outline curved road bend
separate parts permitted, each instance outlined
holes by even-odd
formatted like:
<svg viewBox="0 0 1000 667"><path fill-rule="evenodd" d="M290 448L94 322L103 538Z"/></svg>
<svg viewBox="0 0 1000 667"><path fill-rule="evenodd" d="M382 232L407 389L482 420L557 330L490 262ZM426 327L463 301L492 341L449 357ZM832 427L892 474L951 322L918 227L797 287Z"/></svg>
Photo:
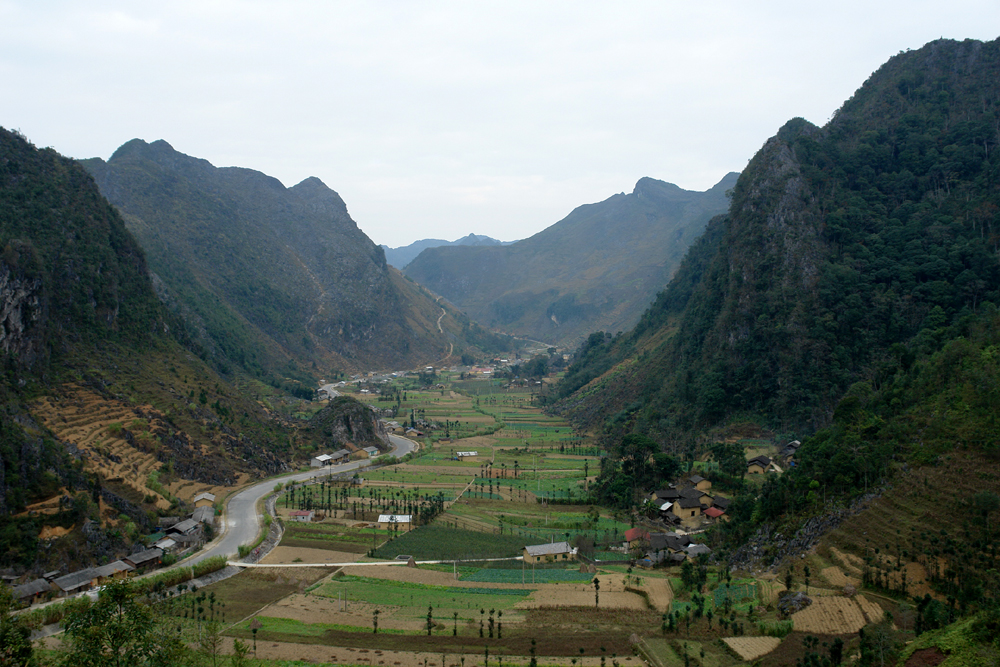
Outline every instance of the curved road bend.
<svg viewBox="0 0 1000 667"><path fill-rule="evenodd" d="M257 503L272 491L276 483L298 482L315 477L341 473L368 466L369 461L365 460L330 467L317 469L262 481L235 494L229 499L224 517L225 523L223 534L192 557L181 562L186 567L208 558L219 555L228 557L237 553L240 545L253 543L256 539L261 526L260 517L257 513ZM393 448L390 453L400 458L415 449L415 443L399 436L389 435Z"/></svg>

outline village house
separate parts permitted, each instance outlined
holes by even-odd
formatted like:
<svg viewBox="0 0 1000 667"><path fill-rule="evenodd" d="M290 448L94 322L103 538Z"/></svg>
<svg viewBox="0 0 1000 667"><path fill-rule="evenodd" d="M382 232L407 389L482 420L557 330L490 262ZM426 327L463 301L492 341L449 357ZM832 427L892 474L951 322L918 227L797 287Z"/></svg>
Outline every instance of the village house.
<svg viewBox="0 0 1000 667"><path fill-rule="evenodd" d="M288 517L290 521L311 522L314 520L315 512L312 510L293 510L288 513Z"/></svg>
<svg viewBox="0 0 1000 667"><path fill-rule="evenodd" d="M191 519L196 522L210 525L214 523L215 511L213 506L209 505L209 506L198 507L192 514Z"/></svg>
<svg viewBox="0 0 1000 667"><path fill-rule="evenodd" d="M179 522L170 527L166 532L168 536L181 535L190 535L200 531L201 524L193 519L189 518Z"/></svg>
<svg viewBox="0 0 1000 667"><path fill-rule="evenodd" d="M696 500L705 507L708 507L712 505L713 499L711 495L699 489L693 487L684 489L680 493L682 499L692 499Z"/></svg>
<svg viewBox="0 0 1000 667"><path fill-rule="evenodd" d="M392 530L398 529L408 531L412 528L412 515L406 514L381 514L378 519L377 526L379 529Z"/></svg>
<svg viewBox="0 0 1000 667"><path fill-rule="evenodd" d="M332 462L335 464L339 464L348 462L350 457L351 452L347 449L342 448L336 451L331 454Z"/></svg>
<svg viewBox="0 0 1000 667"><path fill-rule="evenodd" d="M34 604L43 600L52 590L52 586L50 582L43 578L38 578L31 582L26 583L22 585L13 587L13 596L15 600L25 604Z"/></svg>
<svg viewBox="0 0 1000 667"><path fill-rule="evenodd" d="M312 458L310 462L310 466L315 468L327 466L332 464L332 456L328 454L321 454Z"/></svg>
<svg viewBox="0 0 1000 667"><path fill-rule="evenodd" d="M367 458L371 459L377 457L381 453L377 447L366 447L361 450L369 457Z"/></svg>
<svg viewBox="0 0 1000 667"><path fill-rule="evenodd" d="M52 582L52 588L61 596L73 595L88 590L97 584L97 572L92 568L83 569L63 576L56 579Z"/></svg>
<svg viewBox="0 0 1000 667"><path fill-rule="evenodd" d="M764 474L770 467L772 462L770 458L761 455L747 461L747 474Z"/></svg>
<svg viewBox="0 0 1000 667"><path fill-rule="evenodd" d="M111 563L95 568L98 585L102 585L112 580L117 580L126 578L129 572L133 572L135 568L121 560L118 560Z"/></svg>
<svg viewBox="0 0 1000 667"><path fill-rule="evenodd" d="M674 502L680 498L680 492L675 487L671 486L671 487L653 492L650 499L654 502Z"/></svg>
<svg viewBox="0 0 1000 667"><path fill-rule="evenodd" d="M682 498L673 504L672 509L674 514L681 519L688 519L701 516L702 510L702 504L699 499L691 498Z"/></svg>
<svg viewBox="0 0 1000 667"><path fill-rule="evenodd" d="M196 508L213 506L216 498L214 494L206 492L201 492L193 498L194 505Z"/></svg>
<svg viewBox="0 0 1000 667"><path fill-rule="evenodd" d="M179 543L171 537L164 537L155 542L153 546L160 549L165 553L174 553L179 547Z"/></svg>
<svg viewBox="0 0 1000 667"><path fill-rule="evenodd" d="M704 478L696 474L689 477L688 482L695 488L702 491L708 491L711 489L712 485L711 481Z"/></svg>
<svg viewBox="0 0 1000 667"><path fill-rule="evenodd" d="M703 510L703 514L713 520L718 519L724 516L725 511L713 506ZM727 519L729 517L724 517Z"/></svg>
<svg viewBox="0 0 1000 667"><path fill-rule="evenodd" d="M530 563L563 561L568 560L575 560L576 556L576 549L572 548L569 542L560 542L537 545L528 545L523 548L522 556L523 562Z"/></svg>
<svg viewBox="0 0 1000 667"><path fill-rule="evenodd" d="M125 557L122 560L132 566L137 570L142 570L150 568L159 564L163 554L163 550L155 547Z"/></svg>
<svg viewBox="0 0 1000 667"><path fill-rule="evenodd" d="M636 528L631 528L625 532L625 544L629 549L643 546L644 543L649 541L651 535L646 531L638 527Z"/></svg>

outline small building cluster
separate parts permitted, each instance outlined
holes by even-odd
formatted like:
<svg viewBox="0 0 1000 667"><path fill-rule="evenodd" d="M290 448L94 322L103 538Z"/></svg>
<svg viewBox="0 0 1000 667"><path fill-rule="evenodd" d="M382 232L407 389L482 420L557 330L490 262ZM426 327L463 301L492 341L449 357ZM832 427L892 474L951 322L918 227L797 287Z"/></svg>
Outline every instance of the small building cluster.
<svg viewBox="0 0 1000 667"><path fill-rule="evenodd" d="M215 520L214 495L210 493L200 493L193 499L196 508L191 517L183 519L179 517L164 517L160 519L161 532L152 536L153 546L139 550L116 561L97 567L83 569L63 575L58 570L46 573L32 581L12 588L14 599L21 603L30 605L52 597L64 597L74 595L103 585L113 580L124 578L135 572L141 572L152 569L160 565L165 554L173 553L182 556L201 545L205 538L205 526L212 526Z"/></svg>
<svg viewBox="0 0 1000 667"><path fill-rule="evenodd" d="M321 454L312 458L310 462L310 467L317 468L340 464L348 462L350 458L351 452L347 449L343 448L329 454Z"/></svg>
<svg viewBox="0 0 1000 667"><path fill-rule="evenodd" d="M660 565L676 565L682 563L688 558L695 558L701 554L711 554L711 549L706 545L692 542L690 536L673 532L649 533L643 531L638 535L632 535L635 539L628 544L633 548L641 547L646 549L646 555L638 561L639 566L650 567Z"/></svg>
<svg viewBox="0 0 1000 667"><path fill-rule="evenodd" d="M729 505L729 498L711 494L711 481L697 475L693 475L685 481L687 485L683 487L672 485L664 489L658 490L651 494L650 500L656 505L661 519L670 524L676 525L682 523L688 524L699 523L705 520L716 520L723 518Z"/></svg>

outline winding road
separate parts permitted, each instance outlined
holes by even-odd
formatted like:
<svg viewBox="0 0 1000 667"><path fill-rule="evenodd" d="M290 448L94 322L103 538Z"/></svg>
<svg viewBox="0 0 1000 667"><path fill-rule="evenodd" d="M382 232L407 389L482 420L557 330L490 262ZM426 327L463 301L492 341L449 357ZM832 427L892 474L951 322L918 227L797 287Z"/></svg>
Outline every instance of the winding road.
<svg viewBox="0 0 1000 667"><path fill-rule="evenodd" d="M221 555L229 557L237 553L239 545L252 544L256 539L261 527L261 520L257 510L258 502L271 492L278 483L298 482L315 477L337 474L369 466L368 459L335 466L320 468L262 481L233 495L227 503L223 518L224 532L194 556L183 561L183 566L189 566L211 557ZM415 443L405 438L393 435L388 435L393 448L390 453L400 458L415 449Z"/></svg>

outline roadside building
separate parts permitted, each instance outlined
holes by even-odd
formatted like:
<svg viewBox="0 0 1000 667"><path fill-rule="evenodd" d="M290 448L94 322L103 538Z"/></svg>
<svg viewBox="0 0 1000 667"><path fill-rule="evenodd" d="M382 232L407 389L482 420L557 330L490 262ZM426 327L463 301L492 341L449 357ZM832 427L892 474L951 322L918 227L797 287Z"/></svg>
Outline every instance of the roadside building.
<svg viewBox="0 0 1000 667"><path fill-rule="evenodd" d="M165 553L172 553L178 550L179 545L177 541L170 537L165 537L155 542L153 546L160 549Z"/></svg>
<svg viewBox="0 0 1000 667"><path fill-rule="evenodd" d="M375 447L365 447L362 451L367 455L369 459L375 458L380 455L380 450Z"/></svg>
<svg viewBox="0 0 1000 667"><path fill-rule="evenodd" d="M331 454L332 464L339 464L348 462L350 457L351 452L347 449L339 449Z"/></svg>
<svg viewBox="0 0 1000 667"><path fill-rule="evenodd" d="M312 510L293 510L288 513L288 517L290 521L306 522L310 522L314 520L315 512Z"/></svg>
<svg viewBox="0 0 1000 667"><path fill-rule="evenodd" d="M135 568L121 560L118 560L111 563L95 568L98 585L102 585L112 580L125 579L128 575L128 573L134 571Z"/></svg>
<svg viewBox="0 0 1000 667"><path fill-rule="evenodd" d="M203 524L210 524L214 523L215 511L213 506L205 506L203 507L199 507L192 513L191 520Z"/></svg>
<svg viewBox="0 0 1000 667"><path fill-rule="evenodd" d="M322 467L327 466L332 464L332 456L328 454L322 454L312 458L310 462L310 467Z"/></svg>
<svg viewBox="0 0 1000 667"><path fill-rule="evenodd" d="M13 587L13 596L15 600L25 604L34 604L43 600L53 590L51 583L44 578L38 578L31 582L26 583L22 585Z"/></svg>
<svg viewBox="0 0 1000 667"><path fill-rule="evenodd" d="M63 576L56 579L52 582L52 588L56 591L59 596L67 596L76 594L90 589L97 584L97 574L94 568L89 568L78 571Z"/></svg>
<svg viewBox="0 0 1000 667"><path fill-rule="evenodd" d="M214 494L207 492L202 492L194 497L193 501L196 508L205 507L210 507L214 505L216 497Z"/></svg>
<svg viewBox="0 0 1000 667"><path fill-rule="evenodd" d="M133 566L136 570L142 570L149 569L156 566L160 563L163 553L162 549L154 547L128 556L121 560Z"/></svg>

